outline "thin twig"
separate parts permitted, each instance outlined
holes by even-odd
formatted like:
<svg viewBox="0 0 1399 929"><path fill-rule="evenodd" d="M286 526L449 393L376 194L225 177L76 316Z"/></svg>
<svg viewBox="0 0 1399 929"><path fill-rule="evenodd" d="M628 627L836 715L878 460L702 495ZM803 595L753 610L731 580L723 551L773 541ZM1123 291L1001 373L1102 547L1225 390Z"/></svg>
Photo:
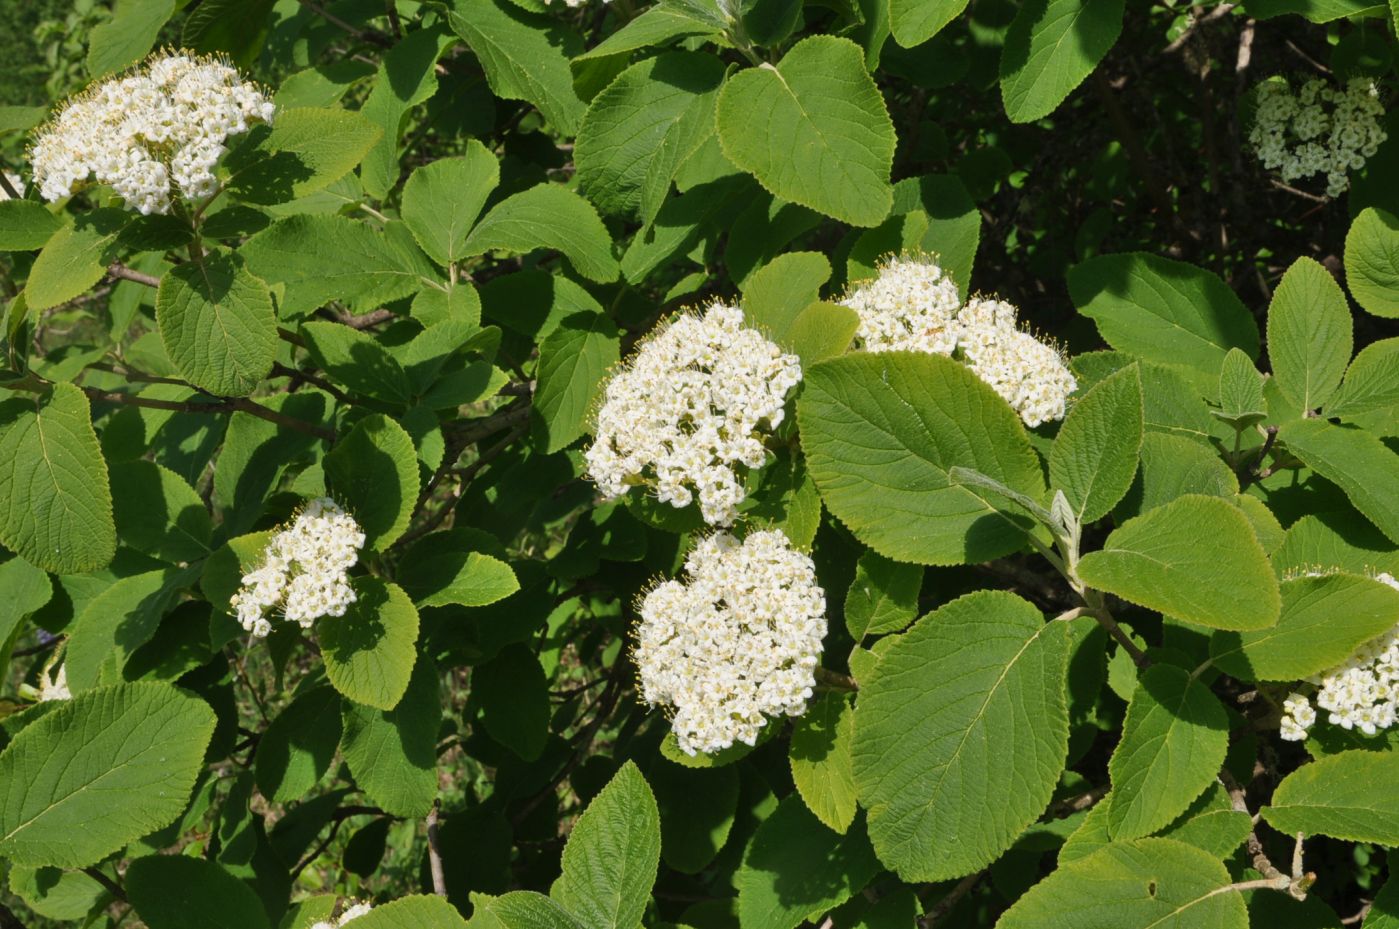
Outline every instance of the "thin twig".
<svg viewBox="0 0 1399 929"><path fill-rule="evenodd" d="M397 318L397 314L387 309L378 309L365 314L357 315L346 312L336 314L336 319L343 324L357 330L362 330L370 328L384 322Z"/></svg>
<svg viewBox="0 0 1399 929"><path fill-rule="evenodd" d="M9 199L17 200L22 199L22 194L16 190L5 171L0 168L0 189L3 189Z"/></svg>
<svg viewBox="0 0 1399 929"><path fill-rule="evenodd" d="M440 801L435 800L432 808L429 812L426 819L426 828L429 851L429 862L434 893L443 897L447 896L445 876L438 838L438 823L440 811Z"/></svg>
<svg viewBox="0 0 1399 929"><path fill-rule="evenodd" d="M95 865L81 869L86 874L98 883L116 899L123 902L128 900L123 888L110 878Z"/></svg>
<svg viewBox="0 0 1399 929"><path fill-rule="evenodd" d="M980 880L985 872L979 871L965 877L942 898L922 917L917 922L919 929L928 929L952 910L960 900L968 894Z"/></svg>
<svg viewBox="0 0 1399 929"><path fill-rule="evenodd" d="M1236 9L1234 3L1221 3L1205 16L1193 19L1183 32L1162 50L1162 55L1170 55L1182 48L1193 36L1196 30L1206 24L1221 18Z"/></svg>
<svg viewBox="0 0 1399 929"><path fill-rule="evenodd" d="M235 412L244 412L272 423L306 433L331 443L335 441L336 436L334 431L309 422L291 417L261 405L247 398L229 398L216 402L169 401L143 397L125 393L83 386L82 389L90 400L184 413L201 414L219 414Z"/></svg>
<svg viewBox="0 0 1399 929"><path fill-rule="evenodd" d="M114 262L108 266L107 273L113 277L138 283L157 289L160 285L160 278L134 270L118 262Z"/></svg>
<svg viewBox="0 0 1399 929"><path fill-rule="evenodd" d="M329 12L313 0L298 0L302 5L321 16L328 22L355 37L367 41L384 48L392 47L393 43L391 38L377 30L369 29L362 29L353 25Z"/></svg>

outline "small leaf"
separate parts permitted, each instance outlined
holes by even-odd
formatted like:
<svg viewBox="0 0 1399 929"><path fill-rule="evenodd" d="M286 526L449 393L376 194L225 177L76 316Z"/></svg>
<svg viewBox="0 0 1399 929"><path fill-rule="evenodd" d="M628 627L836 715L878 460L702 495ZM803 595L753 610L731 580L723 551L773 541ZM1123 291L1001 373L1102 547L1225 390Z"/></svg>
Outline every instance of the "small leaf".
<svg viewBox="0 0 1399 929"><path fill-rule="evenodd" d="M453 604L470 607L485 606L508 597L521 587L510 565L490 555L475 551L450 551L428 552L420 556L415 552L412 560L402 563L399 580L419 606L444 606Z"/></svg>
<svg viewBox="0 0 1399 929"><path fill-rule="evenodd" d="M17 397L0 402L0 459L8 464L0 470L0 542L36 566L55 573L76 574L100 569L112 559L117 543L107 468L91 422L87 398L79 388L61 382L37 401Z"/></svg>
<svg viewBox="0 0 1399 929"><path fill-rule="evenodd" d="M961 564L982 562L1009 553L1023 545L1031 521L1004 514L1000 496L949 480L949 469L960 466L981 472L1035 499L1044 492L1041 468L1018 416L992 389L956 360L943 356L899 352L875 354L857 353L823 362L807 370L797 409L802 444L810 470L828 509L867 545L888 558L922 564Z"/></svg>
<svg viewBox="0 0 1399 929"><path fill-rule="evenodd" d="M1218 629L1243 630L1268 628L1277 622L1281 604L1277 582L1266 556L1245 516L1233 504L1216 497L1188 494L1124 523L1108 537L1101 550L1083 555L1077 571L1085 584L1178 619Z"/></svg>
<svg viewBox="0 0 1399 929"><path fill-rule="evenodd" d="M341 749L356 783L376 805L392 815L410 819L426 816L438 794L436 743L442 716L442 706L436 669L430 657L420 656L416 661L407 690L393 710L387 711L352 703L345 703Z"/></svg>
<svg viewBox="0 0 1399 929"><path fill-rule="evenodd" d="M226 186L243 201L260 204L275 204L306 196L326 188L353 170L381 137L384 131L360 113L337 108L278 107L272 127L258 132L256 142L229 155L227 162L231 175Z"/></svg>
<svg viewBox="0 0 1399 929"><path fill-rule="evenodd" d="M1050 483L1053 488L1064 492L1080 524L1090 523L1106 515L1128 490L1136 473L1144 429L1142 391L1139 369L1133 365L1114 374L1094 386L1073 406L1060 429L1050 454Z"/></svg>
<svg viewBox="0 0 1399 929"><path fill-rule="evenodd" d="M996 860L1045 809L1063 770L1068 742L1065 682L1070 634L1068 623L1047 623L1033 605L1007 592L981 591L960 598L926 616L889 645L873 670L861 679L855 714L854 773L860 803L868 812L868 830L880 860L909 882L938 881L967 875Z"/></svg>
<svg viewBox="0 0 1399 929"><path fill-rule="evenodd" d="M125 889L133 908L149 929L180 929L192 925L217 929L267 929L271 926L262 903L253 889L228 870L213 861L184 855L148 855L132 862L126 874Z"/></svg>
<svg viewBox="0 0 1399 929"><path fill-rule="evenodd" d="M1250 681L1298 681L1341 664L1365 643L1399 625L1399 591L1373 578L1340 573L1319 577L1301 577L1281 582L1282 611L1278 624L1268 629L1239 633L1216 632L1210 643L1211 661L1231 676Z"/></svg>
<svg viewBox="0 0 1399 929"><path fill-rule="evenodd" d="M1355 218L1346 237L1344 257L1347 284L1357 303L1368 312L1380 317L1399 318L1399 219L1381 209L1367 208Z"/></svg>
<svg viewBox="0 0 1399 929"><path fill-rule="evenodd" d="M1399 781L1399 753L1353 750L1321 758L1294 770L1278 786L1269 805L1261 810L1262 818L1283 834L1323 835L1354 842L1369 842L1392 847L1399 844L1399 794L1384 788Z"/></svg>
<svg viewBox="0 0 1399 929"><path fill-rule="evenodd" d="M124 210L103 207L75 219L71 225L64 225L51 235L35 259L26 283L24 292L30 311L41 311L65 302L83 294L104 277L115 250L118 234L129 218Z"/></svg>
<svg viewBox="0 0 1399 929"><path fill-rule="evenodd" d="M257 787L264 797L275 803L300 801L325 776L341 738L341 697L332 687L318 686L299 695L271 721L259 740L255 758Z"/></svg>
<svg viewBox="0 0 1399 929"><path fill-rule="evenodd" d="M278 348L276 313L267 284L250 273L236 254L210 253L201 258L172 268L162 277L156 300L158 326L167 356L187 381L216 396L249 396L270 371Z"/></svg>
<svg viewBox="0 0 1399 929"><path fill-rule="evenodd" d="M91 866L131 842L174 821L186 807L215 725L215 713L202 701L168 684L132 683L103 688L78 695L23 729L0 755L0 782L7 786L0 804L0 852L13 863L78 868Z"/></svg>
<svg viewBox="0 0 1399 929"><path fill-rule="evenodd" d="M659 814L653 794L634 763L628 761L590 804L574 826L563 852L562 873L550 895L589 929L632 929L640 925L657 874L661 845Z"/></svg>
<svg viewBox="0 0 1399 929"><path fill-rule="evenodd" d="M887 216L893 199L889 178L896 137L880 91L865 69L863 51L850 40L831 36L811 36L794 45L775 68L767 64L742 71L728 79L719 98L717 116L719 137L725 156L779 198L809 207L852 225L875 226Z"/></svg>
<svg viewBox="0 0 1399 929"><path fill-rule="evenodd" d="M1092 854L1063 865L1019 898L999 919L996 929L1086 929L1100 927L1127 929L1249 929L1249 920L1241 894L1228 890L1233 878L1216 856L1173 839L1149 838L1110 844Z"/></svg>
<svg viewBox="0 0 1399 929"><path fill-rule="evenodd" d="M1125 0L1038 0L1022 5L1007 33L1000 65L1000 87L1005 110L1012 122L1023 123L1035 121L1052 113L1081 82L1089 76L1116 42L1122 28Z"/></svg>
<svg viewBox="0 0 1399 929"><path fill-rule="evenodd" d="M1325 407L1325 416L1346 417L1377 410L1399 407L1399 337L1374 342L1364 348L1351 360L1340 389Z"/></svg>
<svg viewBox="0 0 1399 929"><path fill-rule="evenodd" d="M1303 257L1296 260L1286 273L1273 295L1268 312L1268 349L1275 382L1286 398L1304 410L1314 410L1325 404L1336 391L1351 355L1353 342L1351 316L1344 294L1329 272L1313 259Z"/></svg>
<svg viewBox="0 0 1399 929"><path fill-rule="evenodd" d="M874 552L864 552L858 559L855 573L844 602L845 623L852 637L857 643L866 636L901 631L916 618L924 572L923 566L895 562Z"/></svg>
<svg viewBox="0 0 1399 929"><path fill-rule="evenodd" d="M437 62L444 52L456 42L441 24L410 31L393 43L383 55L371 90L360 112L380 127L382 134L365 157L360 173L364 188L371 196L383 200L398 183L400 175L399 142L409 121L407 117L413 108L429 100L438 89Z"/></svg>
<svg viewBox="0 0 1399 929"><path fill-rule="evenodd" d="M537 387L533 397L533 408L547 440L544 451L551 454L569 445L585 431L586 421L604 384L609 370L618 363L620 355L620 335L614 323L602 313L588 312L567 316L539 345L539 360L537 368Z"/></svg>
<svg viewBox="0 0 1399 929"><path fill-rule="evenodd" d="M401 364L380 342L369 335L342 324L319 320L303 323L301 335L317 366L353 392L404 406L412 404L413 387Z"/></svg>
<svg viewBox="0 0 1399 929"><path fill-rule="evenodd" d="M380 414L372 414L359 421L349 435L339 441L323 460L327 485L332 494L356 519L366 535L365 548L370 551L380 551L388 547L406 530L419 493L417 456L411 439L395 421Z"/></svg>
<svg viewBox="0 0 1399 929"><path fill-rule="evenodd" d="M1375 436L1358 428L1333 425L1322 419L1312 418L1288 423L1280 430L1279 437L1290 452L1324 477L1341 487L1354 506L1392 541L1399 543L1399 496L1391 490L1399 484L1399 456Z"/></svg>
<svg viewBox="0 0 1399 929"><path fill-rule="evenodd" d="M87 71L95 79L133 65L150 52L161 30L176 10L176 0L117 0L112 18L93 27L86 57Z"/></svg>
<svg viewBox="0 0 1399 929"><path fill-rule="evenodd" d="M1138 838L1160 830L1185 811L1198 796L1217 779L1228 748L1230 723L1224 707L1203 683L1183 669L1159 662L1143 671L1126 713L1121 740L1108 764L1112 783L1107 819L1109 832L1115 840Z"/></svg>
<svg viewBox="0 0 1399 929"><path fill-rule="evenodd" d="M149 555L173 563L197 561L209 555L212 532L211 517L202 499L179 475L153 462L137 460L111 466L110 473L116 526L123 544Z"/></svg>
<svg viewBox="0 0 1399 929"><path fill-rule="evenodd" d="M800 358L803 366L810 366L845 353L852 343L859 325L859 315L848 307L827 302L817 302L809 305L796 316L787 334L792 351Z"/></svg>
<svg viewBox="0 0 1399 929"><path fill-rule="evenodd" d="M316 628L328 677L337 690L352 701L383 710L392 710L399 702L408 686L415 660L419 624L417 611L400 587L372 577L359 577L353 583L357 598L343 616L320 618Z"/></svg>
<svg viewBox="0 0 1399 929"><path fill-rule="evenodd" d="M472 231L463 247L467 254L480 255L493 250L525 255L539 248L553 249L563 253L579 273L592 280L604 283L615 280L620 272L612 252L612 239L592 206L567 188L545 183L513 195L494 206Z"/></svg>
<svg viewBox="0 0 1399 929"><path fill-rule="evenodd" d="M793 348L792 331L801 313L819 300L820 287L831 277L832 269L825 256L815 252L793 252L779 256L748 277L742 286L743 293L742 306L747 323L765 332L769 338L788 349Z"/></svg>
<svg viewBox="0 0 1399 929"><path fill-rule="evenodd" d="M440 265L446 266L467 256L464 246L471 227L499 180L499 166L494 156L478 140L468 141L464 155L436 160L414 170L405 184L403 192L402 217L426 254Z"/></svg>
<svg viewBox="0 0 1399 929"><path fill-rule="evenodd" d="M893 37L900 46L911 49L922 44L940 32L966 9L969 0L891 0L889 7L889 24Z"/></svg>
<svg viewBox="0 0 1399 929"><path fill-rule="evenodd" d="M76 693L104 684L121 682L127 659L155 635L162 618L176 602L183 587L192 580L194 572L190 569L167 568L128 576L120 579L87 602L75 620L66 655L66 674L70 689Z"/></svg>
<svg viewBox="0 0 1399 929"><path fill-rule="evenodd" d="M1219 386L1219 398L1220 410L1214 414L1237 429L1243 429L1266 419L1266 405L1264 399L1264 379L1247 355L1239 349L1233 348L1226 354L1221 371Z"/></svg>
<svg viewBox="0 0 1399 929"><path fill-rule="evenodd" d="M742 866L734 879L738 892L739 924L770 929L794 929L812 917L827 912L861 891L881 868L863 828L855 828L843 836L825 827L796 796L787 796L760 826L747 847Z"/></svg>
<svg viewBox="0 0 1399 929"><path fill-rule="evenodd" d="M63 225L62 220L42 204L27 200L8 199L0 202L0 251L27 251L41 248Z"/></svg>
<svg viewBox="0 0 1399 929"><path fill-rule="evenodd" d="M857 812L856 793L851 750L854 736L854 713L852 701L844 694L826 693L818 695L795 725L791 737L789 759L794 784L808 808L825 826L843 835L851 826Z"/></svg>

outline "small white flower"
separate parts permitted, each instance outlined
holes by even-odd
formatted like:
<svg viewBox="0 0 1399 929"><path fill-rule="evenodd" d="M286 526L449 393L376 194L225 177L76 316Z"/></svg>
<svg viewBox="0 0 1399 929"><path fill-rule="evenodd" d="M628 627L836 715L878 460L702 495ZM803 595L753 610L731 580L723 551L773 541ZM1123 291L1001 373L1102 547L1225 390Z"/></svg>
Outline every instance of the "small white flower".
<svg viewBox="0 0 1399 929"><path fill-rule="evenodd" d="M716 303L699 315L685 313L657 331L607 383L595 428L595 440L585 453L589 473L606 497L615 498L638 484L651 486L660 500L679 509L697 499L705 522L718 526L730 526L744 497L742 474L765 464L764 439L783 421L786 396L802 380L799 359L783 351L755 329L744 327L742 311Z"/></svg>
<svg viewBox="0 0 1399 929"><path fill-rule="evenodd" d="M769 717L802 715L812 694L826 626L824 590L817 584L812 558L794 549L782 531L753 531L741 542L724 531L701 539L686 560L687 579L662 582L641 600L635 654L643 698L650 704L668 708L679 747L688 754L717 752L739 741L753 746Z"/></svg>
<svg viewBox="0 0 1399 929"><path fill-rule="evenodd" d="M1349 187L1348 172L1362 168L1387 136L1382 124L1384 109L1373 81L1363 78L1352 78L1343 89L1333 88L1325 79L1315 78L1305 81L1296 92L1285 81L1268 81L1257 87L1257 109L1249 140L1264 167L1278 172L1283 181L1290 182L1320 174L1327 175L1327 196L1336 197Z"/></svg>
<svg viewBox="0 0 1399 929"><path fill-rule="evenodd" d="M860 319L855 347L873 352L904 350L949 355L962 361L1016 410L1028 427L1064 417L1068 398L1078 386L1060 351L1018 328L1016 307L1002 301L974 298L961 306L956 287L934 260L925 256L893 257L881 266L877 278L857 285L842 302L856 311Z"/></svg>
<svg viewBox="0 0 1399 929"><path fill-rule="evenodd" d="M308 629L321 616L342 616L356 597L347 573L355 564L367 537L354 519L329 497L313 499L287 527L275 532L264 551L261 566L242 577L242 587L229 601L243 627L257 637L265 636L272 630L268 612L280 607L284 618Z"/></svg>
<svg viewBox="0 0 1399 929"><path fill-rule="evenodd" d="M169 213L174 195L196 200L209 196L218 188L214 168L226 149L226 140L260 123L270 123L276 108L255 85L243 82L237 70L217 59L178 52L159 52L130 73L90 87L74 99L37 131L29 156L36 184L45 200L54 201L70 196L90 180L111 186L126 202L127 207L143 214Z"/></svg>
<svg viewBox="0 0 1399 929"><path fill-rule="evenodd" d="M72 696L66 680L66 662L54 671L51 667L46 665L40 675L40 686L38 694L39 703L57 700L69 700Z"/></svg>

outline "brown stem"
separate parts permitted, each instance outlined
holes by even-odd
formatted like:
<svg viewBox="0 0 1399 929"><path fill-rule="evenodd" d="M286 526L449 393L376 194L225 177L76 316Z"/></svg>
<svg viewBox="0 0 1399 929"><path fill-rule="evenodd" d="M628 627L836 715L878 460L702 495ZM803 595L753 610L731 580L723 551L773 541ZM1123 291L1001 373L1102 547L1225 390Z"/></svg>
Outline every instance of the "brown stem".
<svg viewBox="0 0 1399 929"><path fill-rule="evenodd" d="M3 189L8 198L17 200L22 199L22 194L16 190L3 168L0 168L0 189Z"/></svg>
<svg viewBox="0 0 1399 929"><path fill-rule="evenodd" d="M426 828L429 851L429 862L434 893L439 896L447 896L445 876L438 838L438 824L440 809L440 801L435 800L432 808L427 815Z"/></svg>
<svg viewBox="0 0 1399 929"><path fill-rule="evenodd" d="M123 889L96 866L90 866L81 870L97 882L116 899L123 902L127 902L127 897Z"/></svg>
<svg viewBox="0 0 1399 929"><path fill-rule="evenodd" d="M369 29L362 29L353 25L329 12L313 0L298 0L302 5L321 16L328 22L355 37L379 46L385 48L391 47L393 43L390 37L377 30Z"/></svg>
<svg viewBox="0 0 1399 929"><path fill-rule="evenodd" d="M917 922L919 929L928 929L950 912L962 898L966 896L976 885L980 880L985 872L979 871L963 878L921 918Z"/></svg>
<svg viewBox="0 0 1399 929"><path fill-rule="evenodd" d="M858 685L853 677L835 672L819 666L814 671L814 677L818 685L824 685L833 689L853 692L859 690Z"/></svg>
<svg viewBox="0 0 1399 929"><path fill-rule="evenodd" d="M134 270L118 262L114 262L107 268L107 273L113 277L138 283L157 289L160 285L160 278Z"/></svg>
<svg viewBox="0 0 1399 929"><path fill-rule="evenodd" d="M270 376L275 377L287 377L293 381L292 388L299 382L308 383L328 393L338 402L348 405L355 405L355 401L332 383L316 375L283 365L279 362L275 362Z"/></svg>
<svg viewBox="0 0 1399 929"><path fill-rule="evenodd" d="M85 386L81 388L90 400L185 413L202 414L218 414L232 412L244 412L272 423L312 435L331 443L335 441L336 436L333 430L285 415L246 398L229 398L213 403L159 400Z"/></svg>
<svg viewBox="0 0 1399 929"><path fill-rule="evenodd" d="M336 319L343 324L357 330L363 330L396 318L396 314L386 309L378 309L365 314L356 315L345 312L336 314Z"/></svg>

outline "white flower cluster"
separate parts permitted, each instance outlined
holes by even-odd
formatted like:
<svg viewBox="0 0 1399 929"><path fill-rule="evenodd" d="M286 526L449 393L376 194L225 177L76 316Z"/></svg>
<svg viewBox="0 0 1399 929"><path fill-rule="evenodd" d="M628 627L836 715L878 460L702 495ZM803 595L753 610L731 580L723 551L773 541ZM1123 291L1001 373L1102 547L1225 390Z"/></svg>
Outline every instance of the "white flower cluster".
<svg viewBox="0 0 1399 929"><path fill-rule="evenodd" d="M1348 730L1357 729L1366 735L1375 735L1378 731L1392 727L1399 718L1399 625L1383 636L1363 645L1343 663L1308 680L1318 688L1315 698L1316 707L1329 712L1328 722ZM1292 741L1303 741L1319 716L1307 696L1293 692L1285 700L1280 729L1281 738ZM1399 579L1382 572L1374 578L1399 591Z"/></svg>
<svg viewBox="0 0 1399 929"><path fill-rule="evenodd" d="M309 628L317 618L324 616L342 616L356 597L347 577L348 570L355 565L366 537L356 520L330 498L318 498L311 501L288 526L275 533L265 549L261 566L242 578L242 586L230 601L242 626L257 637L266 636L271 630L268 612L280 606L285 619Z"/></svg>
<svg viewBox="0 0 1399 929"><path fill-rule="evenodd" d="M308 929L341 929L353 920L371 912L372 906L367 903L358 903L349 907L336 919L319 921L311 925Z"/></svg>
<svg viewBox="0 0 1399 929"><path fill-rule="evenodd" d="M915 256L892 258L881 266L877 278L857 285L842 302L856 311L860 320L856 335L856 347L872 352L907 350L954 356L963 362L1013 407L1029 427L1064 417L1068 398L1078 386L1060 351L1018 328L1016 307L1002 301L973 298L962 306L955 285L932 258Z"/></svg>
<svg viewBox="0 0 1399 929"><path fill-rule="evenodd" d="M605 495L613 499L639 483L653 486L659 500L681 509L697 498L705 522L718 526L730 526L745 495L739 468L756 469L765 464L764 436L783 422L785 397L803 377L797 356L787 354L758 331L744 326L742 310L716 303L699 315L684 313L652 336L606 386L595 429L595 441L584 453L590 475Z"/></svg>
<svg viewBox="0 0 1399 929"><path fill-rule="evenodd" d="M45 702L57 700L70 700L72 695L66 680L66 662L55 671L47 664L40 675L40 686L37 697L39 702Z"/></svg>
<svg viewBox="0 0 1399 929"><path fill-rule="evenodd" d="M218 187L213 168L226 150L227 137L245 132L254 124L271 122L275 107L254 84L243 82L236 69L216 59L180 53L157 53L132 73L95 85L73 100L39 131L29 154L36 182L44 199L54 201L70 195L91 177L112 187L133 208L144 214L170 212L173 184L189 200L210 196Z"/></svg>
<svg viewBox="0 0 1399 929"><path fill-rule="evenodd" d="M824 590L817 584L812 558L794 549L782 531L766 530L749 533L742 542L722 531L701 539L686 560L687 581L667 580L644 597L639 607L638 642L633 656L639 670L642 695L649 704L668 707L679 747L689 755L717 752L739 742L754 745L768 717L802 715L813 692L815 672L827 627Z"/></svg>
<svg viewBox="0 0 1399 929"><path fill-rule="evenodd" d="M1353 78L1341 89L1322 79L1316 78L1305 81L1296 93L1285 81L1268 81L1258 86L1256 116L1248 138L1266 169L1277 170L1285 182L1325 173L1327 180L1327 195L1335 198L1349 187L1348 171L1361 169L1387 136L1381 124L1384 112L1376 85L1366 78Z"/></svg>

